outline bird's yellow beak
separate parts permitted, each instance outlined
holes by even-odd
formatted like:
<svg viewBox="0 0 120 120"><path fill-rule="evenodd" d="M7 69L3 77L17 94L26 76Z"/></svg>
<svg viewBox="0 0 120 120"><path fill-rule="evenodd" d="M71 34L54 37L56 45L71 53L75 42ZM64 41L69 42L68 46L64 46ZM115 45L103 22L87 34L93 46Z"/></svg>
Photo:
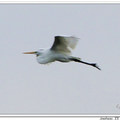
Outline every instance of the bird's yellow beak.
<svg viewBox="0 0 120 120"><path fill-rule="evenodd" d="M22 54L35 54L37 52L35 51L31 52L25 52Z"/></svg>

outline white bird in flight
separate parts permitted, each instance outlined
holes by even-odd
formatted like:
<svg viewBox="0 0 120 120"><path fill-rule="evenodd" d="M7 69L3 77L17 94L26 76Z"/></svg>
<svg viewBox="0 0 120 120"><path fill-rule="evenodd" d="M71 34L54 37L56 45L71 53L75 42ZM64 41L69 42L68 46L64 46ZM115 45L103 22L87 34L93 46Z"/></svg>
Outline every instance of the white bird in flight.
<svg viewBox="0 0 120 120"><path fill-rule="evenodd" d="M81 62L81 58L72 56L71 54L72 48L73 50L76 46L78 42L78 40L79 38L72 36L68 37L64 36L55 36L55 39L53 44L51 48L45 50L43 49L37 50L39 51L29 52L24 52L24 54L35 54L37 58L37 62L41 64L45 64L57 61L62 62L70 62L72 61L81 63L92 66L100 70L101 70L97 65L96 63L89 63L82 61Z"/></svg>

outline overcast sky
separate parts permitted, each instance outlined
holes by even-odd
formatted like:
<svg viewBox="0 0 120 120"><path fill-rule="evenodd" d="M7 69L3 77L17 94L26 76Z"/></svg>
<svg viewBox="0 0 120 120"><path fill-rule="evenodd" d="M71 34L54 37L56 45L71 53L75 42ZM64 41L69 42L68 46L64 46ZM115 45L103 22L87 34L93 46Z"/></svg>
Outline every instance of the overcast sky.
<svg viewBox="0 0 120 120"><path fill-rule="evenodd" d="M0 79L0 114L107 114L116 114L120 113L120 12L120 4L49 4L31 4L27 5L23 4L19 5L15 4L13 5L11 4L3 5L1 3L0 8ZM82 58L83 61L97 63L102 70L102 72L92 67L83 64L71 62L69 63L64 63L56 62L49 65L42 65L38 64L34 55L27 55L21 54L25 51L32 51L37 50L40 48L49 48L53 43L55 35L65 35L69 36L73 35L80 38L79 42L76 48L73 52L73 55Z"/></svg>

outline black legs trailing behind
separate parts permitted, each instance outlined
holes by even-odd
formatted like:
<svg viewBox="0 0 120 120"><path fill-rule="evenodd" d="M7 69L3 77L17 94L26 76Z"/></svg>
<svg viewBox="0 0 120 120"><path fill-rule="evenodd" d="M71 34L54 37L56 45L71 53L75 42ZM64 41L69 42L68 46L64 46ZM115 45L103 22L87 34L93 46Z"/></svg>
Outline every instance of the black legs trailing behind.
<svg viewBox="0 0 120 120"><path fill-rule="evenodd" d="M70 60L81 63L92 66L98 69L99 70L101 70L97 65L96 63L88 63L80 60L80 58L74 57L72 58L70 58Z"/></svg>

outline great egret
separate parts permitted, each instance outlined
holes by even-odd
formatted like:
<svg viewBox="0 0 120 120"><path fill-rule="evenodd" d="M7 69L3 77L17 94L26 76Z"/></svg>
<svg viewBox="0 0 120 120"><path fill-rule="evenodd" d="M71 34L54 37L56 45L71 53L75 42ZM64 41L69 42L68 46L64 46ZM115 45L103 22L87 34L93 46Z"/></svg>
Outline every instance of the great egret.
<svg viewBox="0 0 120 120"><path fill-rule="evenodd" d="M81 63L89 65L94 67L100 70L101 70L97 65L96 63L89 63L82 61L81 60L81 59L77 57L71 56L71 50L74 49L77 43L79 38L72 36L68 37L64 36L55 36L55 40L54 43L51 48L46 50L42 49L38 50L39 51L29 52L24 52L24 54L35 54L37 58L38 63L43 64L45 64L50 63L55 61L64 62L70 62L72 61Z"/></svg>

